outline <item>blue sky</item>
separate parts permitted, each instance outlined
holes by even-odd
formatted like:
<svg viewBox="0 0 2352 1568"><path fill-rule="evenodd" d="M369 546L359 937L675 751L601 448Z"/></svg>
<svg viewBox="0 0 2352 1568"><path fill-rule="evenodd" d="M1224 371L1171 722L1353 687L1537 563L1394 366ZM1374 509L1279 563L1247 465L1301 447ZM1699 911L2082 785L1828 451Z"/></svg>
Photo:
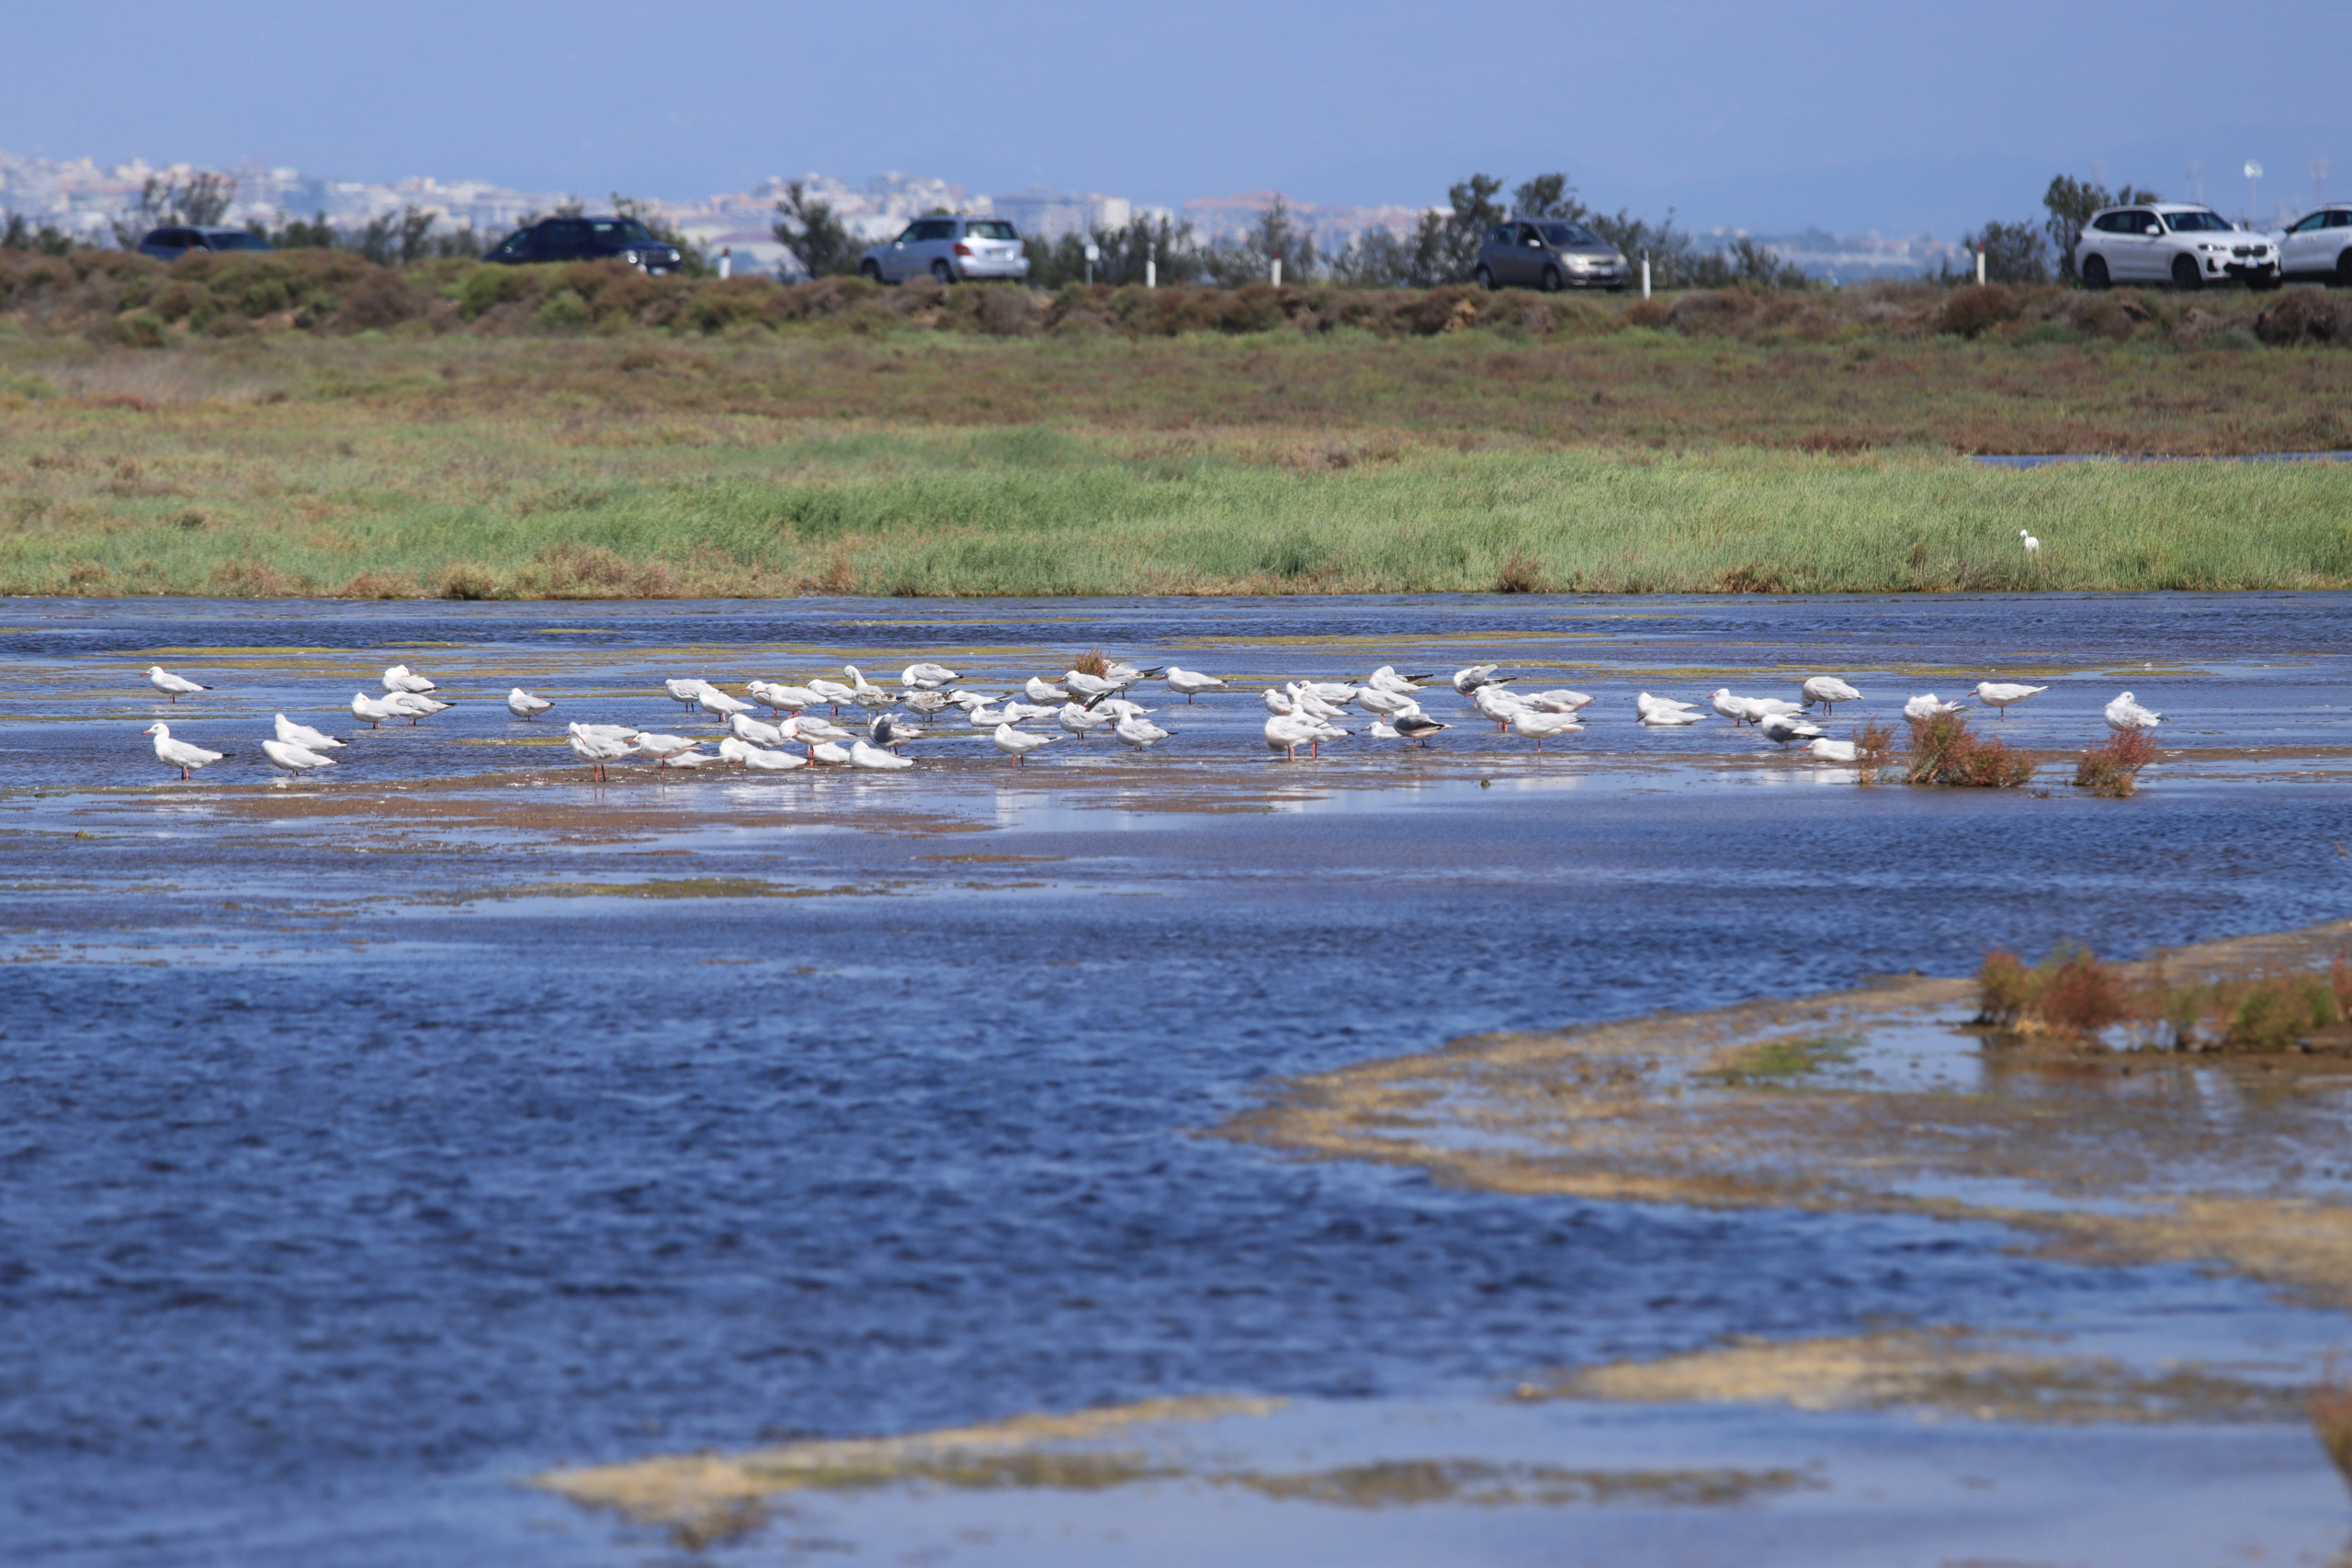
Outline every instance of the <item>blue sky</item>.
<svg viewBox="0 0 2352 1568"><path fill-rule="evenodd" d="M251 158L353 179L479 176L527 189L689 197L814 168L854 180L885 168L934 174L986 192L1043 184L1161 202L1266 187L1329 202L1423 202L1474 168L1512 178L1560 167L1594 204L1767 232L1803 226L1951 233L1988 219L2031 216L2051 173L2092 170L2182 195L2190 161L2206 164L2205 197L2233 213L2245 204L2245 161L2267 165L2266 196L2309 197L2312 159L2331 160L2330 191L2352 195L2352 126L2341 77L2352 52L2352 5L2282 0L2249 22L2219 6L1986 4L1961 6L1696 3L1577 6L1502 0L1472 6L1396 0L1301 7L1214 0L1159 8L1017 0L982 6L412 0L368 8L262 0L121 0L106 7L23 6L12 12L0 147L18 153L232 164Z"/></svg>

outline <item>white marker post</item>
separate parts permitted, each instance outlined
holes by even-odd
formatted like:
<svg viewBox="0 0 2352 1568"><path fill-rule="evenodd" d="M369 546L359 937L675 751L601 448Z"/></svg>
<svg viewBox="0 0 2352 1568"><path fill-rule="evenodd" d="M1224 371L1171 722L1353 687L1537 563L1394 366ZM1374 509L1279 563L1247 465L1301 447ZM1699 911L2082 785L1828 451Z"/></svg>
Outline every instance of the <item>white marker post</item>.
<svg viewBox="0 0 2352 1568"><path fill-rule="evenodd" d="M1278 289L1282 286L1282 257L1278 251L1272 259L1271 276L1272 285Z"/></svg>
<svg viewBox="0 0 2352 1568"><path fill-rule="evenodd" d="M1156 245L1148 249L1146 276L1146 283L1148 289L1156 289Z"/></svg>
<svg viewBox="0 0 2352 1568"><path fill-rule="evenodd" d="M1091 288L1093 283L1093 268L1100 256L1099 246L1091 241L1084 246L1084 256L1086 264L1086 283Z"/></svg>
<svg viewBox="0 0 2352 1568"><path fill-rule="evenodd" d="M1645 300L1650 299L1652 293L1651 261L1646 252L1642 259L1641 275L1642 298Z"/></svg>
<svg viewBox="0 0 2352 1568"><path fill-rule="evenodd" d="M1984 247L1981 244L1976 247L1975 263L1975 279L1978 286L1984 286L1986 281L1986 260Z"/></svg>
<svg viewBox="0 0 2352 1568"><path fill-rule="evenodd" d="M718 263L718 276L722 282L731 276L731 247L723 247Z"/></svg>

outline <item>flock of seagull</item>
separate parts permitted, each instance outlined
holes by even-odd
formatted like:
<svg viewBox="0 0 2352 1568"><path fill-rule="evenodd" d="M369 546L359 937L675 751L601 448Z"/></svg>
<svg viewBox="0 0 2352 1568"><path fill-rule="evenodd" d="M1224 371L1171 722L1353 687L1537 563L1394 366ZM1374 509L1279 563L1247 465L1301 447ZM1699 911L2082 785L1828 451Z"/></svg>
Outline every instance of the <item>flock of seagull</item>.
<svg viewBox="0 0 2352 1568"><path fill-rule="evenodd" d="M750 680L740 698L700 678L670 678L663 686L690 719L698 710L728 731L706 752L704 739L613 724L570 723L568 743L601 784L611 763L639 757L663 770L691 770L717 763L763 773L831 764L874 772L902 771L915 764L899 750L931 734L907 716L952 724L951 712L1018 763L1050 743L1103 734L1137 751L1148 750L1173 735L1127 694L1154 682L1189 704L1228 686L1222 679L1172 666L1147 669L1118 661L1093 672L1072 668L1057 680L1031 676L1018 691L989 697L967 690L958 672L936 662L907 665L897 687L876 686L855 667L797 685ZM1287 759L1355 734L1422 747L1450 725L1429 715L1419 698L1441 682L1435 673L1407 675L1385 664L1359 682L1295 681L1263 690L1265 746ZM1799 683L1801 702L1714 691L1707 701L1713 713L1785 749L1799 743L1820 761L1856 761L1857 742L1830 739L1811 710L1862 701L1862 694L1841 678L1814 675ZM1446 682L1476 716L1535 745L1580 732L1595 696L1566 688L1521 692L1492 663L1464 667ZM404 717L411 725L451 707L430 679L398 663L383 671L380 695L356 692L350 711L373 728ZM273 766L293 778L336 765L330 753L347 742L279 714L261 750ZM175 738L162 721L148 728L158 760L180 770L182 780L227 755ZM1634 695L1635 723L1659 728L1695 726L1707 717L1699 705L1643 692ZM2163 718L2125 692L2105 707L2106 722L2117 731L2153 728ZM1967 694L2001 714L2050 687L1985 681ZM169 701L214 689L153 665L146 680ZM518 686L507 694L507 710L519 720L537 720L556 705ZM1904 717L1924 720L1964 706L1928 692L1905 701ZM868 716L854 729L834 722L851 706ZM1351 709L1372 720L1359 731L1341 727ZM1021 728L1050 720L1064 736Z"/></svg>

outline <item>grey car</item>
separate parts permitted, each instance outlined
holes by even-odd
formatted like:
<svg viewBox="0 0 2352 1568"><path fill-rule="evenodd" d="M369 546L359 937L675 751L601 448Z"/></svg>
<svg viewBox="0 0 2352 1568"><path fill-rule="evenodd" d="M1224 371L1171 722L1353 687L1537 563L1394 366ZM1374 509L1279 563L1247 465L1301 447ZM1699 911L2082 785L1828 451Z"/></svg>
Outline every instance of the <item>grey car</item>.
<svg viewBox="0 0 2352 1568"><path fill-rule="evenodd" d="M1567 288L1601 288L1618 291L1626 287L1630 271L1626 257L1586 226L1569 220L1509 221L1490 227L1477 253L1476 278L1482 288L1532 287L1549 292Z"/></svg>
<svg viewBox="0 0 2352 1568"><path fill-rule="evenodd" d="M1001 219L933 215L914 220L897 238L864 252L858 272L871 280L895 283L927 275L943 284L978 279L1026 280L1031 267L1025 247L1012 222Z"/></svg>

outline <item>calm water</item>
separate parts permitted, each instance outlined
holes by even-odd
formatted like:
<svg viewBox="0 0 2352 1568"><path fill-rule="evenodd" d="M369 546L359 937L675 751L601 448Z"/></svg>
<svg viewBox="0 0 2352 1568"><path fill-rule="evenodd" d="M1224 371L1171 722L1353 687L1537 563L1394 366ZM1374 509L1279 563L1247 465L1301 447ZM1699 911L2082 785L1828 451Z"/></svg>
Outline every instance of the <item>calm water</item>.
<svg viewBox="0 0 2352 1568"><path fill-rule="evenodd" d="M2339 595L2018 600L1380 600L462 606L0 602L0 1558L45 1563L568 1563L641 1561L643 1549L510 1483L548 1463L851 1434L1209 1390L1356 1398L1483 1392L1544 1367L1688 1347L1726 1333L1837 1333L1879 1319L2049 1324L2254 1308L2256 1292L2181 1270L2082 1269L2013 1253L1995 1230L1876 1218L1703 1213L1448 1192L1407 1171L1297 1164L1198 1136L1272 1077L1434 1045L1453 1035L1811 990L1897 969L1962 973L1986 947L2087 937L2118 953L2352 913L2343 749L2352 745L2352 601ZM1255 680L1497 661L1600 694L1591 730L1542 765L1465 715L1429 759L1353 742L1322 767L1265 761L1253 691L1161 709L1177 739L1145 758L1068 742L1018 771L961 734L916 749L925 766L892 778L624 779L603 792L494 700L516 679L563 700L555 716L680 728L659 676L801 678L853 660L875 676L931 656L989 678L1057 672L1091 648ZM1718 724L1651 735L1630 725L1632 692L1777 691L1821 671L1851 677L1885 716L1910 692L2023 674L2056 686L2006 726L2029 746L2080 746L2122 685L2171 716L2164 738L2199 752L2131 803L1859 789ZM254 745L276 710L348 734L347 701L396 659L482 697L416 728L356 735L332 783L268 790ZM755 878L822 896L757 898L546 896L648 879ZM241 755L181 785L137 734L156 717ZM170 712L136 674L159 660L220 689Z"/></svg>

